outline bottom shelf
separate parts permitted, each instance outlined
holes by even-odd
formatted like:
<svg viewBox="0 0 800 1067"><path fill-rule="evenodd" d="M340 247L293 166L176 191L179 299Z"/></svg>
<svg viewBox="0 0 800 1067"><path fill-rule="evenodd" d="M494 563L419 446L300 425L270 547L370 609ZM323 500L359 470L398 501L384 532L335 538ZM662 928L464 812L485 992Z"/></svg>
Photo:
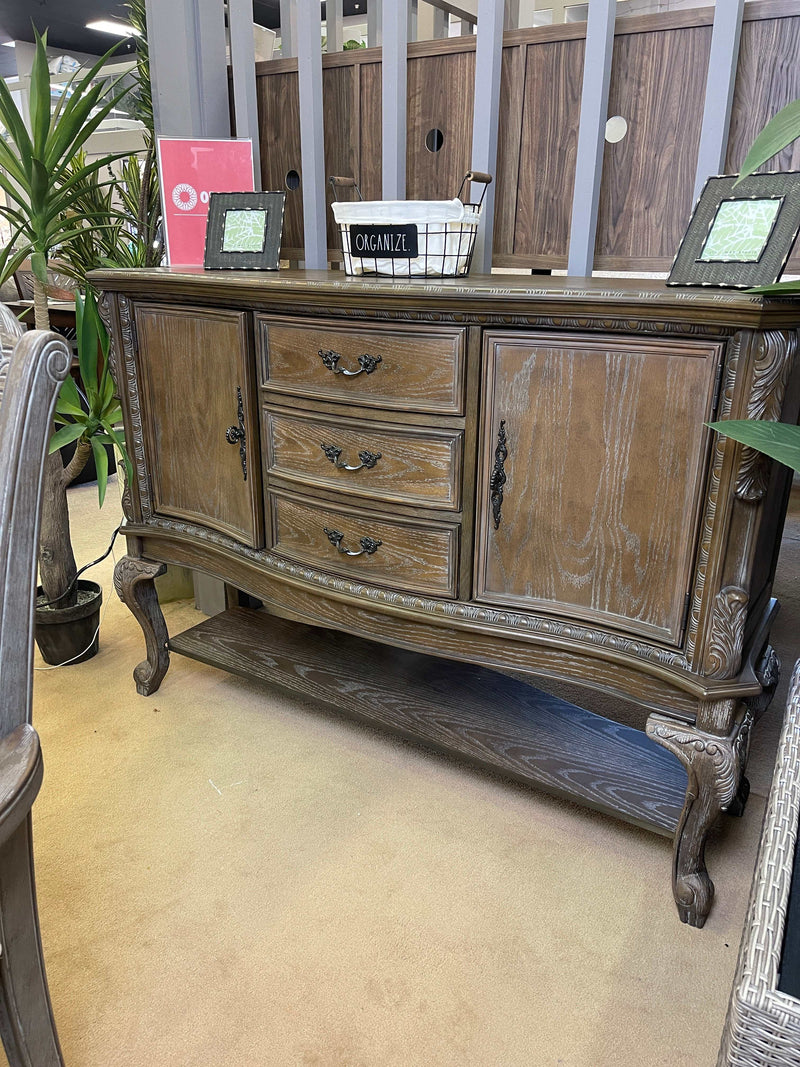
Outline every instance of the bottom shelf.
<svg viewBox="0 0 800 1067"><path fill-rule="evenodd" d="M235 608L210 618L169 640L170 650L242 676L260 679L444 752L454 754L542 790L669 836L675 832L684 801L687 777L678 760L642 732L604 718L491 669L450 661L375 643L335 631L281 620L263 611Z"/></svg>

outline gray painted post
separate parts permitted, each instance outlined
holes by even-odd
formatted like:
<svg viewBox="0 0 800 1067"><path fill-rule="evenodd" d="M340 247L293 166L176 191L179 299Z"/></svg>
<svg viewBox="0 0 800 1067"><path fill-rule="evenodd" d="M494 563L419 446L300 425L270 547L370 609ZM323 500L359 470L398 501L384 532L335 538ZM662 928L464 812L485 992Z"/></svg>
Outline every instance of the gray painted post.
<svg viewBox="0 0 800 1067"><path fill-rule="evenodd" d="M382 45L383 33L383 9L382 11L383 0L368 0L367 15L367 41L368 47L375 47Z"/></svg>
<svg viewBox="0 0 800 1067"><path fill-rule="evenodd" d="M731 112L733 99L745 0L727 0L715 5L703 118L694 191L695 200L699 196L707 177L724 172Z"/></svg>
<svg viewBox="0 0 800 1067"><path fill-rule="evenodd" d="M325 216L324 136L323 117L321 33L321 10L319 0L303 0L297 7L297 44L304 231L305 263L306 269L327 269L327 246Z"/></svg>
<svg viewBox="0 0 800 1067"><path fill-rule="evenodd" d="M475 69L471 169L496 174L503 35L505 8L505 0L479 0L478 11ZM495 186L494 182L486 189L470 273L491 274L494 220Z"/></svg>
<svg viewBox="0 0 800 1067"><path fill-rule="evenodd" d="M236 136L242 138L249 137L252 142L254 185L256 191L261 190L261 174L258 119L255 70L255 52L253 34L252 0L228 0L228 12Z"/></svg>
<svg viewBox="0 0 800 1067"><path fill-rule="evenodd" d="M344 43L343 20L343 0L326 0L326 24L327 52L342 52Z"/></svg>
<svg viewBox="0 0 800 1067"><path fill-rule="evenodd" d="M281 58L297 55L297 35L296 0L280 0Z"/></svg>
<svg viewBox="0 0 800 1067"><path fill-rule="evenodd" d="M603 161L605 125L607 120L608 100L613 49L616 0L589 0L586 43L575 179L567 270L569 275L591 276L593 267L600 185Z"/></svg>
<svg viewBox="0 0 800 1067"><path fill-rule="evenodd" d="M172 0L167 4L153 0L146 0L146 9L155 130L157 135L170 136L226 138L231 134L229 109L223 5L219 0Z"/></svg>
<svg viewBox="0 0 800 1067"><path fill-rule="evenodd" d="M511 30L519 28L520 20L520 0L506 0L506 7L504 25L506 30Z"/></svg>
<svg viewBox="0 0 800 1067"><path fill-rule="evenodd" d="M407 42L418 40L418 6L419 0L408 0L407 37Z"/></svg>
<svg viewBox="0 0 800 1067"><path fill-rule="evenodd" d="M382 195L384 200L403 200L406 195L406 121L408 0L383 0L383 15L384 41L382 49Z"/></svg>
<svg viewBox="0 0 800 1067"><path fill-rule="evenodd" d="M434 8L433 13L433 39L446 39L449 35L449 14L438 8Z"/></svg>

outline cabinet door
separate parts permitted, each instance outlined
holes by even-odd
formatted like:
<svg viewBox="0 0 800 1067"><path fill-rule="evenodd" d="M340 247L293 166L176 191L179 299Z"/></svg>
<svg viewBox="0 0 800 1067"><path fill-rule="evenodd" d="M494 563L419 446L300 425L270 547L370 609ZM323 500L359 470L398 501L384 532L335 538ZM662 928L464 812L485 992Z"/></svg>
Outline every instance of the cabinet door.
<svg viewBox="0 0 800 1067"><path fill-rule="evenodd" d="M485 384L476 585L476 598L495 604L577 618L679 644L684 624L710 438L704 423L711 415L721 344L566 335L492 335L485 339ZM502 422L505 435L506 462L498 445Z"/></svg>
<svg viewBox="0 0 800 1067"><path fill-rule="evenodd" d="M263 546L263 519L257 421L253 417L254 373L252 363L252 337L248 316L241 312L139 305L135 309L144 438L152 484L153 508L157 514L207 525L255 548ZM230 427L233 444L225 437ZM244 446L244 467L239 444ZM242 421L238 418L240 395ZM238 439L243 428L244 442Z"/></svg>

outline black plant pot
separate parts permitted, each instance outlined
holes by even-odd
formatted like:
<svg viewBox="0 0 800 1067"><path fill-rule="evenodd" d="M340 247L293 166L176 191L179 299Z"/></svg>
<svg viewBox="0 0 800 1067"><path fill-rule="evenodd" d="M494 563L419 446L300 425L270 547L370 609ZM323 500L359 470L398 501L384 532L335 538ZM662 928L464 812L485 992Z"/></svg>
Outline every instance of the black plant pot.
<svg viewBox="0 0 800 1067"><path fill-rule="evenodd" d="M63 608L37 606L35 616L35 639L43 659L50 665L84 662L97 654L99 647L99 624L102 599L102 588L92 581L78 579L79 602L75 605ZM41 586L37 590L37 600L44 597Z"/></svg>

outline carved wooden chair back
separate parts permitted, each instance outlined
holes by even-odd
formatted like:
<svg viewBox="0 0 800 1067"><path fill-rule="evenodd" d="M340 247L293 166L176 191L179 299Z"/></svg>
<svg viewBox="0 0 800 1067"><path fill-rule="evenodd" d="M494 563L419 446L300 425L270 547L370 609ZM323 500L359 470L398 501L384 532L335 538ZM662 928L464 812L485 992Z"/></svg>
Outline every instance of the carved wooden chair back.
<svg viewBox="0 0 800 1067"><path fill-rule="evenodd" d="M0 1035L11 1067L62 1067L63 1063L51 1010L40 941L34 882L30 811L42 780L43 768L38 736L31 724L33 641L37 551L41 508L43 464L52 425L52 413L59 388L69 369L72 353L63 339L49 332L33 331L23 334L10 354L0 354Z"/></svg>

